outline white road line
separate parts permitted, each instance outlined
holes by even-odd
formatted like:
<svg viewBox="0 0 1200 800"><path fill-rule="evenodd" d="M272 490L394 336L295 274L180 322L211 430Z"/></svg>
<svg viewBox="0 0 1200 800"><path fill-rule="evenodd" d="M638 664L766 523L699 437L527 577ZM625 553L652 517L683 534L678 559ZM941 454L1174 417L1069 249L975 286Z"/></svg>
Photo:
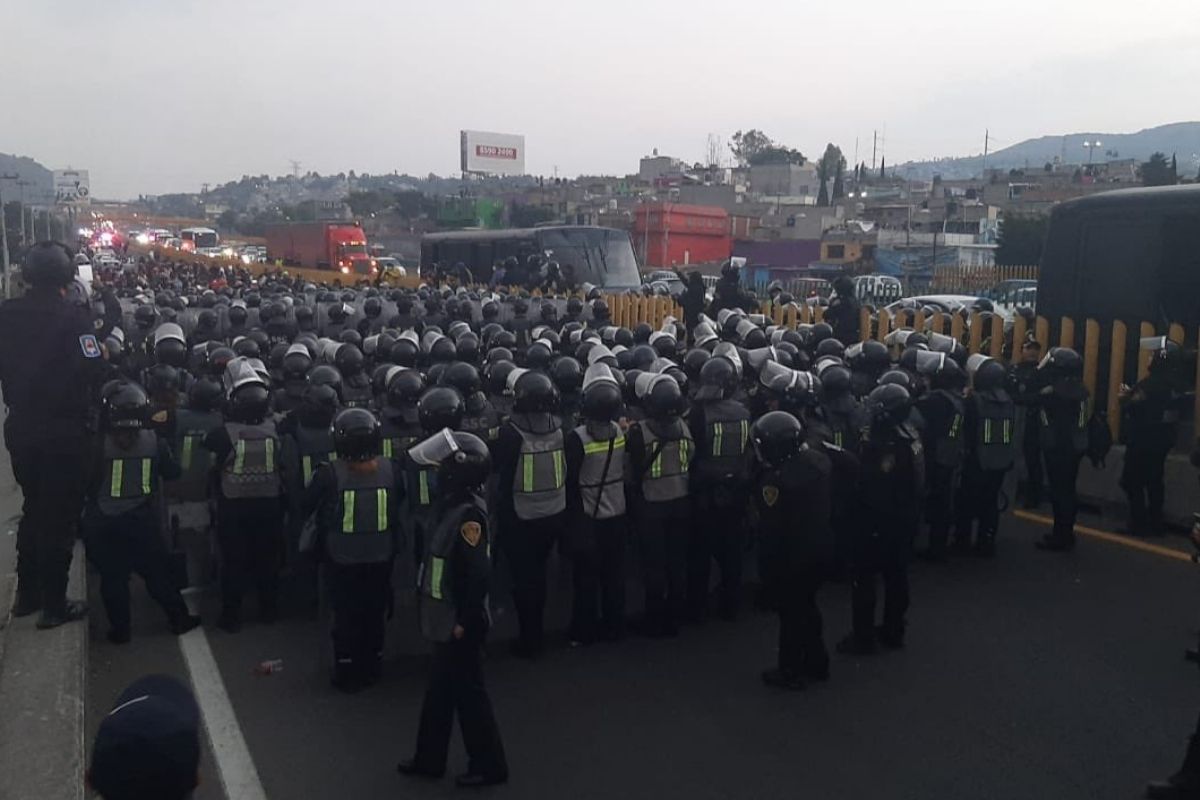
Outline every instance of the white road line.
<svg viewBox="0 0 1200 800"><path fill-rule="evenodd" d="M196 628L179 638L180 647L203 718L215 759L222 786L227 800L266 800L266 796L203 628Z"/></svg>

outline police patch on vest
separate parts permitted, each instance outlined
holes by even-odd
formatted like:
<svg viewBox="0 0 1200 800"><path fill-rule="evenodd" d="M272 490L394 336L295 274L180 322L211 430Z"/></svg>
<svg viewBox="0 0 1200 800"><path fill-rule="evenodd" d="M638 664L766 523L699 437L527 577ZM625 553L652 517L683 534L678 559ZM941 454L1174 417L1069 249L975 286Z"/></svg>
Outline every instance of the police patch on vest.
<svg viewBox="0 0 1200 800"><path fill-rule="evenodd" d="M168 422L168 412L165 410L161 410L151 415L151 421L155 423L162 424Z"/></svg>
<svg viewBox="0 0 1200 800"><path fill-rule="evenodd" d="M884 474L889 473L894 469L896 461L893 455L888 454L882 457L880 464L880 469Z"/></svg>
<svg viewBox="0 0 1200 800"><path fill-rule="evenodd" d="M460 529L460 534L470 547L474 547L478 545L482 537L482 530L481 525L477 522L469 521L463 523Z"/></svg>
<svg viewBox="0 0 1200 800"><path fill-rule="evenodd" d="M78 336L83 356L90 359L102 357L102 352L100 346L95 335L89 334Z"/></svg>
<svg viewBox="0 0 1200 800"><path fill-rule="evenodd" d="M778 487L771 485L767 485L762 488L762 496L767 506L774 506L778 499L779 495L779 491Z"/></svg>

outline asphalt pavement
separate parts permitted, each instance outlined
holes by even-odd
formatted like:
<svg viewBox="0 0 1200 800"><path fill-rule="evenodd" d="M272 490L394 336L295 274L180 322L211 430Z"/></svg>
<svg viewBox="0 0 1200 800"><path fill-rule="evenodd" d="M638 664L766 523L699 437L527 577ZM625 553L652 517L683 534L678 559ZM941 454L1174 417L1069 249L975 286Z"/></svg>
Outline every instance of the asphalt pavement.
<svg viewBox="0 0 1200 800"><path fill-rule="evenodd" d="M1200 569L1185 560L1084 535L1073 555L1037 553L1031 543L1047 529L1041 522L1005 516L996 560L961 558L940 566L915 564L908 644L906 650L857 659L834 655L831 681L794 694L767 690L758 673L774 661L775 618L749 611L736 623L716 621L687 629L675 640L640 639L573 649L560 640L536 664L513 659L504 645L513 628L506 591L498 590L499 623L485 670L511 767L511 782L487 793L510 798L958 798L1012 800L1139 797L1144 780L1175 770L1200 706L1200 675L1181 658L1200 623ZM410 591L399 589L382 684L355 696L342 695L328 686L328 619L287 618L270 627L255 623L252 601L243 632L233 636L210 627L216 616L211 593L203 601L207 638L264 796L272 798L440 797L463 793L451 781L466 765L457 731L446 780L429 782L397 776L394 763L411 754L428 661L426 648L416 635ZM142 672L161 671L188 677L178 642L138 585L134 643L121 649L107 643L96 600L90 654L89 733L120 688ZM833 584L820 595L830 647L849 627L849 588ZM552 566L553 628L561 629L569 601L569 578L564 564ZM198 800L223 797L221 769L208 748ZM254 674L256 663L281 658L284 670L268 677ZM1185 550L1182 537L1165 540L1166 548ZM230 800L253 795L240 787Z"/></svg>

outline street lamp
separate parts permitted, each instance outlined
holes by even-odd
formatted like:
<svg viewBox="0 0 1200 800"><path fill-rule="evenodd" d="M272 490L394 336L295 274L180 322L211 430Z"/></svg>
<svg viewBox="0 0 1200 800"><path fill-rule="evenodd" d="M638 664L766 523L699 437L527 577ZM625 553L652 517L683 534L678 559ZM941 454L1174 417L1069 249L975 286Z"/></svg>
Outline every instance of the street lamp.
<svg viewBox="0 0 1200 800"><path fill-rule="evenodd" d="M1083 142L1083 147L1088 149L1089 155L1088 164L1091 165L1092 163L1094 150L1102 146L1102 142L1098 140Z"/></svg>

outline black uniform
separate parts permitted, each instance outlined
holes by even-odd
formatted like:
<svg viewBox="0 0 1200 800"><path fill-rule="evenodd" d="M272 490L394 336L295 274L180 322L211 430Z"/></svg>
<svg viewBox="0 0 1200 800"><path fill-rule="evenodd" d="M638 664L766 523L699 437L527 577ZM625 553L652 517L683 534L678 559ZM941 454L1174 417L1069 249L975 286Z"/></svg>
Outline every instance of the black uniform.
<svg viewBox="0 0 1200 800"><path fill-rule="evenodd" d="M1051 549L1072 549L1075 543L1074 527L1077 511L1077 499L1076 486L1081 460L1087 449L1087 434L1089 393L1082 383L1072 377L1058 380L1042 389L1038 396L1038 421L1040 444L1049 482L1054 520L1053 532L1044 540Z"/></svg>
<svg viewBox="0 0 1200 800"><path fill-rule="evenodd" d="M1040 504L1045 481L1039 435L1037 396L1040 386L1036 361L1023 361L1016 364L1011 368L1010 381L1013 398L1025 416L1021 443L1021 450L1026 472L1024 503L1026 508L1033 508Z"/></svg>
<svg viewBox="0 0 1200 800"><path fill-rule="evenodd" d="M109 639L119 643L129 640L131 621L129 579L133 571L144 580L148 592L164 611L173 629L180 630L186 625L189 614L176 586L172 582L169 559L160 530L158 514L158 498L160 479L172 480L180 476L180 468L165 439L147 430L131 431L132 437L122 438L120 434L106 433L91 466L87 506L83 520L83 534L88 558L99 572L101 594L110 625Z"/></svg>
<svg viewBox="0 0 1200 800"><path fill-rule="evenodd" d="M487 508L477 495L439 498L433 518L440 522L431 534L430 545L422 570L420 611L423 633L433 644L433 657L422 707L414 759L400 771L439 775L444 773L454 718L457 714L469 763L467 772L497 782L507 779L508 770L503 746L483 677L482 648L490 623L487 605L491 567Z"/></svg>
<svg viewBox="0 0 1200 800"><path fill-rule="evenodd" d="M1127 444L1121 482L1129 503L1129 531L1136 535L1161 535L1163 520L1165 460L1174 444L1183 398L1166 375L1152 371L1147 378L1139 382L1123 401L1121 434Z"/></svg>
<svg viewBox="0 0 1200 800"><path fill-rule="evenodd" d="M691 467L690 486L693 502L693 527L689 544L688 575L688 608L692 618L701 619L707 614L711 565L715 559L721 572L719 596L722 615L727 618L736 617L741 601L744 521L748 491L750 415L742 404L730 399L694 404L688 416L688 424L695 443L696 455Z"/></svg>
<svg viewBox="0 0 1200 800"><path fill-rule="evenodd" d="M94 390L106 371L92 320L86 311L65 301L57 290L34 287L24 296L0 305L0 379L8 414L3 428L15 478L23 491L23 514L17 530L19 605L32 611L40 607L50 614L63 612L76 523L82 506L90 461L85 455L90 448L89 409Z"/></svg>
<svg viewBox="0 0 1200 800"><path fill-rule="evenodd" d="M780 618L778 668L786 676L822 680L828 677L829 661L822 634L822 620L815 596L826 577L833 557L834 541L832 522L832 483L833 469L830 459L818 448L807 446L777 469L761 468L755 477L751 499L757 512L762 577Z"/></svg>
<svg viewBox="0 0 1200 800"><path fill-rule="evenodd" d="M934 389L918 400L916 406L925 422L925 427L921 433L926 455L926 518L929 524L929 543L928 556L935 559L943 557L954 517L954 502L962 467L964 410L962 396L947 389Z"/></svg>
<svg viewBox="0 0 1200 800"><path fill-rule="evenodd" d="M861 519L853 545L853 638L861 646L872 646L875 638L876 575L882 576L884 587L883 623L878 637L890 646L902 645L906 626L905 616L909 603L908 564L921 513L925 456L919 434L908 425L895 426L872 425L862 443L860 483L858 497Z"/></svg>

